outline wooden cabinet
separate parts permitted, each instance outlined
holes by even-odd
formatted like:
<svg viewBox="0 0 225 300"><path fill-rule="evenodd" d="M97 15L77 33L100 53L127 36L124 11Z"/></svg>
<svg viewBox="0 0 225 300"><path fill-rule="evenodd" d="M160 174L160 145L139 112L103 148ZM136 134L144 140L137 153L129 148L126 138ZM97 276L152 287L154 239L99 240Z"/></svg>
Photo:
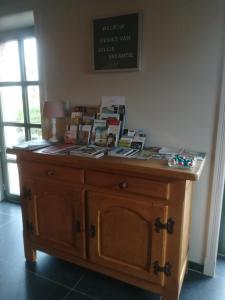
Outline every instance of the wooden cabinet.
<svg viewBox="0 0 225 300"><path fill-rule="evenodd" d="M36 260L36 250L41 250L69 261L162 295L164 300L178 300L188 261L188 245L190 226L191 198L192 183L199 178L204 162L199 162L194 170L178 170L167 167L163 161L139 161L131 159L103 158L99 160L78 157L45 155L26 151L16 151L20 177L24 233L24 239L25 255L28 260Z"/></svg>
<svg viewBox="0 0 225 300"><path fill-rule="evenodd" d="M84 207L84 199L82 191L64 183L59 184L46 182L40 180L36 180L35 183L30 186L32 198L31 200L32 210L31 212L32 216L33 237L36 242L42 241L63 251L72 253L77 256L85 258L86 257L85 244L85 238L84 234L85 230Z"/></svg>
<svg viewBox="0 0 225 300"><path fill-rule="evenodd" d="M166 234L164 231L156 232L155 227L155 221L158 217L163 222L167 220L168 207L163 205L159 206L150 201L145 201L133 200L129 198L114 196L101 193L97 193L89 192L87 198L87 207L88 217L89 237L88 244L89 242L88 256L91 262L128 274L147 281L163 284L164 276L156 276L154 273L154 265L157 261L162 266L165 262Z"/></svg>

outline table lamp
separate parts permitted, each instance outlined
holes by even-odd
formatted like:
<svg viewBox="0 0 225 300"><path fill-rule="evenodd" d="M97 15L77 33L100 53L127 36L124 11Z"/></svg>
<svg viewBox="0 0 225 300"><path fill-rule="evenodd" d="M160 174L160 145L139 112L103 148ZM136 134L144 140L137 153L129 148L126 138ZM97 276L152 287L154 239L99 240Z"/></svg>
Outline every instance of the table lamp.
<svg viewBox="0 0 225 300"><path fill-rule="evenodd" d="M46 101L44 102L43 111L43 116L51 119L52 127L52 137L50 138L49 139L50 142L58 142L58 140L56 136L56 118L61 118L65 117L64 105L63 102L55 101Z"/></svg>

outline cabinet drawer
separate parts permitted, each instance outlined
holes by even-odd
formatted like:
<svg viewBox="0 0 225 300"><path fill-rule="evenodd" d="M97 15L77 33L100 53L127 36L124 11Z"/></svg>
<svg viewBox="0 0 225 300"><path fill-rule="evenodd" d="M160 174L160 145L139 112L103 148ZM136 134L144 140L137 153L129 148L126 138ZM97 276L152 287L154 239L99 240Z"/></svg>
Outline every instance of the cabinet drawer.
<svg viewBox="0 0 225 300"><path fill-rule="evenodd" d="M22 173L27 175L25 176L28 177L37 177L41 179L56 180L68 182L73 183L84 183L84 171L81 169L72 168L68 167L62 167L54 165L48 164L30 163L24 162L22 165Z"/></svg>
<svg viewBox="0 0 225 300"><path fill-rule="evenodd" d="M145 179L123 175L119 175L101 172L91 171L87 171L86 178L87 184L104 188L110 189L111 191L114 190L131 193L133 193L169 200L169 192L170 184L167 182L163 182Z"/></svg>

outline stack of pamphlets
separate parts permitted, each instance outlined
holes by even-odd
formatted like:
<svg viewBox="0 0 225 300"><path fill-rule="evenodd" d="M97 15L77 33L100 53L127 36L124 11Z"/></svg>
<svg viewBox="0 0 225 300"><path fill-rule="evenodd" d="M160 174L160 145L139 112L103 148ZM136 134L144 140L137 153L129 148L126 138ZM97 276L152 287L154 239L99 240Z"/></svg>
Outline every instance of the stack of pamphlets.
<svg viewBox="0 0 225 300"><path fill-rule="evenodd" d="M99 147L95 145L87 145L74 150L70 151L70 155L80 156L92 158L99 158L105 155L105 153L107 153L108 148L104 147Z"/></svg>
<svg viewBox="0 0 225 300"><path fill-rule="evenodd" d="M50 146L52 144L48 141L43 139L36 139L38 140L33 140L25 141L13 146L14 149L31 150L30 151L39 149Z"/></svg>
<svg viewBox="0 0 225 300"><path fill-rule="evenodd" d="M119 157L130 158L134 156L139 150L138 149L134 149L125 147L116 147L112 149L108 152L109 157L110 156L114 156Z"/></svg>

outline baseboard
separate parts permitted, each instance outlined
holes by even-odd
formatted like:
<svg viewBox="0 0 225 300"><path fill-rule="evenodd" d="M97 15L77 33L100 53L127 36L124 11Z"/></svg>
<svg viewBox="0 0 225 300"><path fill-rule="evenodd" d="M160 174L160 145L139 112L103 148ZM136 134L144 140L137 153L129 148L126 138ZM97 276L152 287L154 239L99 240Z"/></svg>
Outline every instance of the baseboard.
<svg viewBox="0 0 225 300"><path fill-rule="evenodd" d="M203 273L204 269L204 265L203 264L199 264L194 262L189 261L188 264L188 269L196 272Z"/></svg>

